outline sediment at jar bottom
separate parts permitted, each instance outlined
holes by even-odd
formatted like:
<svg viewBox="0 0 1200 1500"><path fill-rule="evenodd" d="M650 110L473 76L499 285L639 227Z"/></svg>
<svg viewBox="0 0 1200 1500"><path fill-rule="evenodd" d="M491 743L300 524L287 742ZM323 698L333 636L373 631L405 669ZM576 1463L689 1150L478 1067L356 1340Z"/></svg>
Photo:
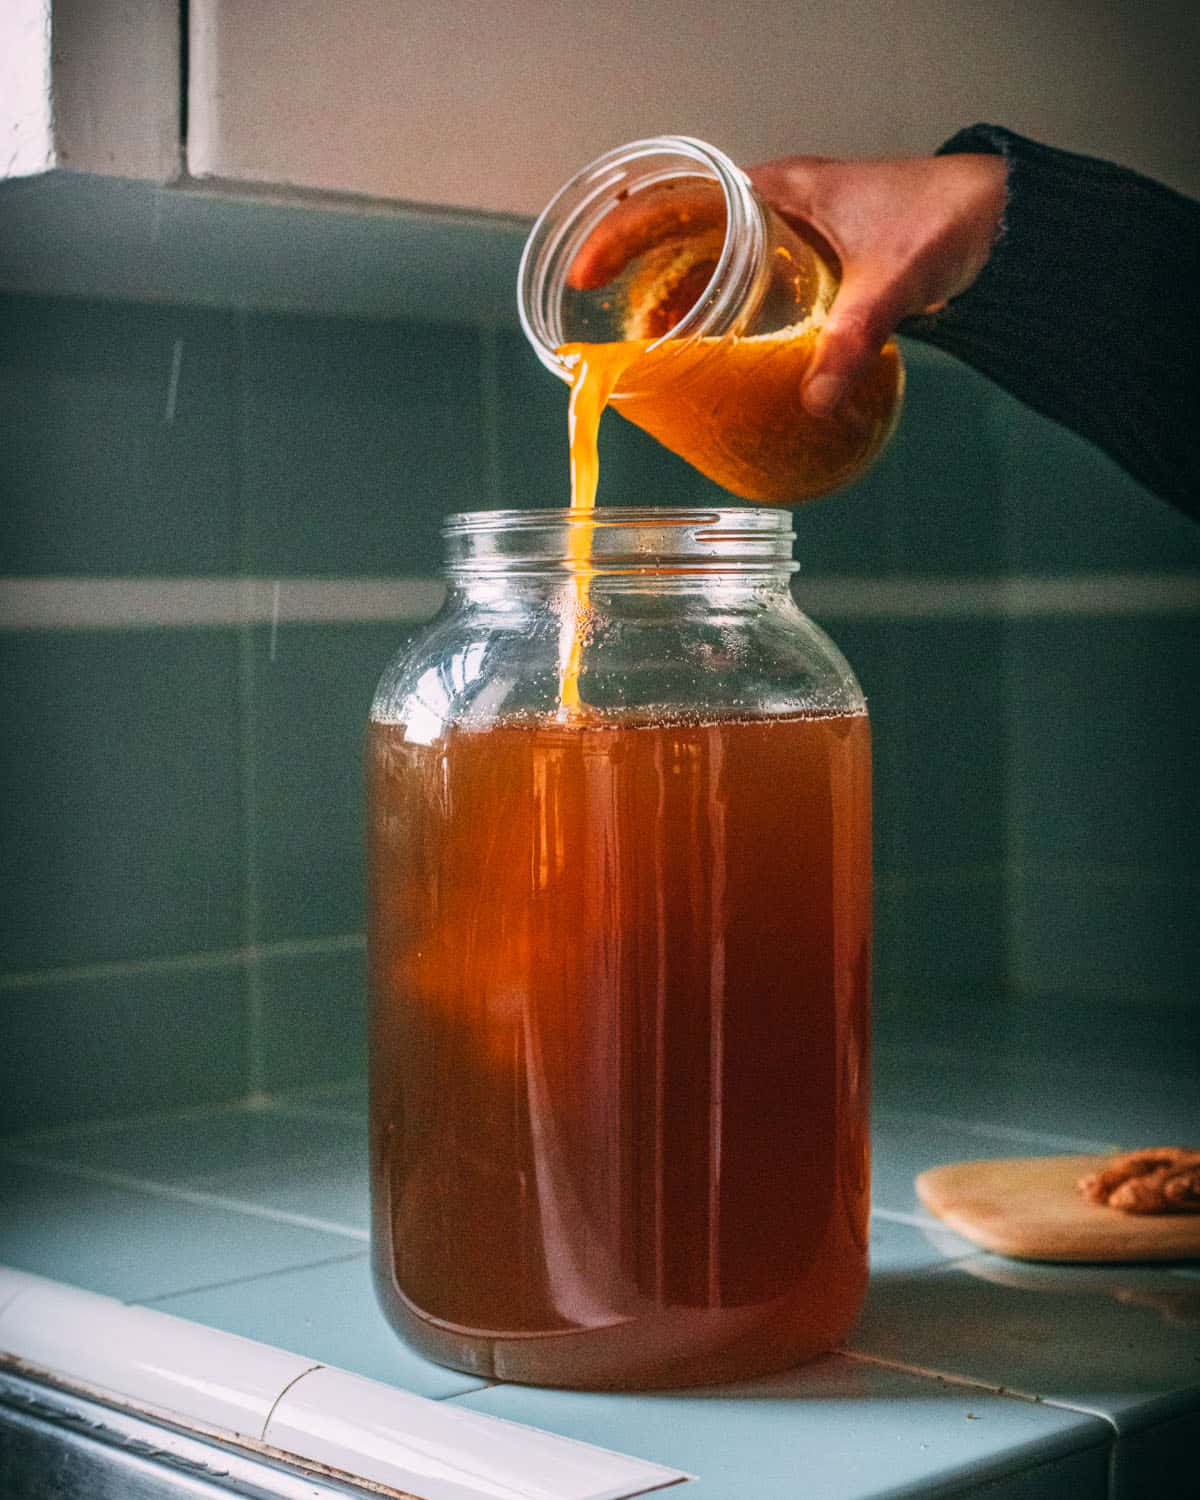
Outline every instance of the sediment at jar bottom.
<svg viewBox="0 0 1200 1500"><path fill-rule="evenodd" d="M851 1324L865 1286L867 1229L867 1011L870 910L870 750L865 714L744 721L506 723L480 731L450 730L438 745L407 744L401 727L373 725L369 751L372 1185L377 1286L392 1322L430 1357L497 1378L582 1386L677 1384L777 1369L832 1347Z"/></svg>

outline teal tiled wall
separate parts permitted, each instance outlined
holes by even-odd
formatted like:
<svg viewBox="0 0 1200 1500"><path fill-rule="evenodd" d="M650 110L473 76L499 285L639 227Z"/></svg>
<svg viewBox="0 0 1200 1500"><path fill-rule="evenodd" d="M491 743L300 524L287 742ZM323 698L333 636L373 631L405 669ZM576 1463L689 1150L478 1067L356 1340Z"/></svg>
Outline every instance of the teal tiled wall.
<svg viewBox="0 0 1200 1500"><path fill-rule="evenodd" d="M0 418L4 445L0 463L0 573L9 574L179 575L235 572L239 557L237 325L230 315L179 309L0 297Z"/></svg>
<svg viewBox="0 0 1200 1500"><path fill-rule="evenodd" d="M1110 462L949 361L911 345L907 413L891 450L851 492L797 512L800 603L811 580L818 617L854 662L871 701L876 747L877 1005L885 1021L915 1003L955 1009L993 1003L1006 990L1057 995L1065 1008L1190 1005L1197 964L1197 616L1179 610L1022 615L988 603L987 586L1007 577L1200 574L1200 530L1128 481ZM408 627L363 622L158 628L0 630L3 933L0 942L0 1130L222 1099L352 1077L364 1066L360 735L374 681ZM514 331L11 298L0 302L0 574L12 577L380 577L435 573L442 515L467 505L559 504L566 498L565 396ZM613 503L713 500L720 493L638 431L610 418L602 437L603 497ZM873 584L918 586L919 608L871 604ZM819 588L835 576L861 586L853 609ZM945 610L939 593L968 583L984 590Z"/></svg>
<svg viewBox="0 0 1200 1500"><path fill-rule="evenodd" d="M444 513L476 504L484 486L483 402L481 396L481 337L478 330L420 325L249 316L242 324L242 424L239 440L243 477L244 561L248 571L266 576L435 573L440 561L439 523Z"/></svg>
<svg viewBox="0 0 1200 1500"><path fill-rule="evenodd" d="M4 795L0 799L0 845L5 913L0 975L132 959L160 959L233 947L240 932L244 821L239 772L237 644L225 631L0 631L0 670L5 706L2 731Z"/></svg>

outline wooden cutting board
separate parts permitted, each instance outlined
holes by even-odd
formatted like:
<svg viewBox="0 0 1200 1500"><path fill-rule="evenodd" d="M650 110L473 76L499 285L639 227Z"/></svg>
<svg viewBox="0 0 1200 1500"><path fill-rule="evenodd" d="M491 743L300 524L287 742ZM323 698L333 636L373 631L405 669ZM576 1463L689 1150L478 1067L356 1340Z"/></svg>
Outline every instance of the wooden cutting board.
<svg viewBox="0 0 1200 1500"><path fill-rule="evenodd" d="M1110 1160L1111 1156L1073 1155L1049 1157L970 1161L931 1168L916 1179L917 1194L928 1209L963 1236L987 1250L1019 1259L1068 1262L1125 1262L1200 1258L1200 1214L1133 1215L1086 1201L1076 1189L1077 1180Z"/></svg>

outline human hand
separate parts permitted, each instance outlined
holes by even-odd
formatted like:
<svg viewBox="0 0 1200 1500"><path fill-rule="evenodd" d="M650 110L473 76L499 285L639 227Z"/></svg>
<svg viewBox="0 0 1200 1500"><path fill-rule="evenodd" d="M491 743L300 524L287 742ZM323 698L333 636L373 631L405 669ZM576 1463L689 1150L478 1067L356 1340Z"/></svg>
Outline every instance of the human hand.
<svg viewBox="0 0 1200 1500"><path fill-rule="evenodd" d="M828 416L852 381L866 370L903 317L934 311L970 286L986 263L998 231L1005 202L1006 167L1001 157L985 153L853 161L800 156L777 160L749 169L748 174L761 196L808 239L814 229L826 254L831 249L840 263L841 285L819 336L801 388L802 402L813 415ZM715 183L684 178L673 191L631 196L611 210L578 253L567 280L582 289L604 286L630 261L664 238L682 231L689 236L724 222L723 199Z"/></svg>
<svg viewBox="0 0 1200 1500"><path fill-rule="evenodd" d="M809 225L829 243L840 261L841 285L823 325L802 386L802 404L815 415L828 415L855 377L867 368L903 317L935 311L971 285L986 264L998 232L1006 200L1006 165L1000 156L968 153L947 156L848 161L811 157L784 158L749 169L748 174L761 196L784 218L800 226Z"/></svg>

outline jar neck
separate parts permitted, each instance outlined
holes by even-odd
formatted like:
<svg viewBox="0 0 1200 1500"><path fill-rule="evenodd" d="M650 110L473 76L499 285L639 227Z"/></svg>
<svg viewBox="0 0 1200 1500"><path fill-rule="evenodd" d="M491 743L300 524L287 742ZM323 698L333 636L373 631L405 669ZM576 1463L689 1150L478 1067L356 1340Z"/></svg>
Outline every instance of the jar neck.
<svg viewBox="0 0 1200 1500"><path fill-rule="evenodd" d="M443 529L446 577L452 588L498 597L518 591L555 589L584 576L598 588L610 589L695 592L717 587L727 596L733 592L757 593L776 584L784 592L797 566L792 557L793 532L788 511L747 506L703 508L601 507L587 513L567 509L475 511L450 516Z"/></svg>
<svg viewBox="0 0 1200 1500"><path fill-rule="evenodd" d="M709 282L691 308L658 343L670 339L674 349L702 338L718 338L739 332L766 281L769 235L765 210L748 177L725 154L704 142L683 136L661 136L626 144L598 158L564 185L537 220L525 246L518 275L518 306L523 329L542 363L561 377L567 374L557 350L567 343L592 341L585 326L572 321L567 277L582 246L604 218L621 200L688 178L715 183L720 189L725 209L724 241Z"/></svg>

